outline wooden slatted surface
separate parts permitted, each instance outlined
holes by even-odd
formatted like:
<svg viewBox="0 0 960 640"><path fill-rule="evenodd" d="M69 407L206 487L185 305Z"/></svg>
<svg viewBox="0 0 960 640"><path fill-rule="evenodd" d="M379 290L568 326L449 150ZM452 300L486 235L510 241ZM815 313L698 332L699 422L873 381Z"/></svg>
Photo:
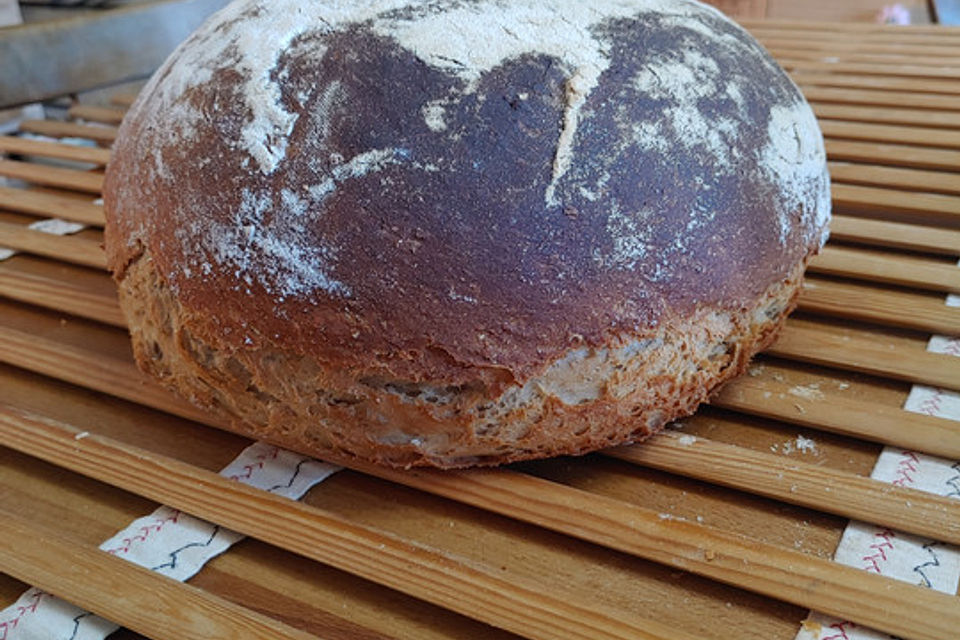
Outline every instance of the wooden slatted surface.
<svg viewBox="0 0 960 640"><path fill-rule="evenodd" d="M213 473L248 444L137 372L102 253L103 207L95 203L117 122L135 96L115 96L113 107L73 107L74 122L25 122L21 131L52 137L87 137L95 146L81 147L53 141L0 136L0 174L19 181L0 190L0 244L22 252L0 264L0 535L0 604L8 604L31 582L129 626L120 637L188 637L198 619L224 637L253 637L272 626L274 637L375 638L793 638L809 607L911 639L948 639L960 625L960 601L945 595L838 565L830 560L848 517L960 544L960 502L872 481L867 476L884 443L960 460L960 422L904 411L902 404L912 382L960 390L960 358L925 351L930 332L960 336L960 309L944 305L944 294L960 292L960 36L960 30L766 22L749 25L782 61L812 101L825 132L835 186L833 240L813 262L797 313L775 346L681 428L637 446L480 472L393 471L356 465L319 485L296 504L223 480ZM95 545L161 501L252 536L205 567L189 586L159 581L100 558ZM141 601L104 598L105 585L127 582L156 590L163 615L150 615ZM28 229L26 224L53 216L89 225L75 236L55 236ZM815 441L814 451L781 447L799 436Z"/></svg>

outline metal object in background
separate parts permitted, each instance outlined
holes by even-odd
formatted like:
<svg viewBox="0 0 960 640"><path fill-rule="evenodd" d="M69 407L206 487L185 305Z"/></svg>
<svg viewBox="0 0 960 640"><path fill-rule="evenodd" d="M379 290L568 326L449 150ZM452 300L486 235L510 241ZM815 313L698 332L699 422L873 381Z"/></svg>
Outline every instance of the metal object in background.
<svg viewBox="0 0 960 640"><path fill-rule="evenodd" d="M133 7L108 10L91 15L0 29L0 108L20 105L145 77L152 73L178 44L188 36L211 13L227 4L227 0L169 0Z"/></svg>

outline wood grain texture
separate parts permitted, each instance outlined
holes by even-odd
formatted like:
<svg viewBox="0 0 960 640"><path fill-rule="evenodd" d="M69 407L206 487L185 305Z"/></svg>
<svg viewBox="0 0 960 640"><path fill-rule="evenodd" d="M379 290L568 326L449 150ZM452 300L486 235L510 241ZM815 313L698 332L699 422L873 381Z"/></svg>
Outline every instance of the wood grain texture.
<svg viewBox="0 0 960 640"><path fill-rule="evenodd" d="M820 365L840 368L909 382L960 390L960 358L921 350L907 350L898 348L896 342L884 339L873 333L859 329L841 329L827 330L815 323L794 321L788 325L768 352L777 356Z"/></svg>
<svg viewBox="0 0 960 640"><path fill-rule="evenodd" d="M0 407L0 432L11 447L82 474L109 483L288 550L509 630L513 629L531 638L632 638L665 640L691 638L643 617L625 616L621 619L601 615L577 603L558 600L534 587L504 580L488 570L384 532L349 521L333 513L265 492L164 456L92 434L77 440L79 429L27 414L12 407Z"/></svg>
<svg viewBox="0 0 960 640"><path fill-rule="evenodd" d="M0 265L0 295L23 302L53 309L106 323L118 327L126 327L126 321L117 303L116 294L107 295L63 279L20 270L13 270L7 265Z"/></svg>
<svg viewBox="0 0 960 640"><path fill-rule="evenodd" d="M31 229L24 225L0 222L0 246L60 260L70 263L102 270L106 270L106 257L99 241L67 235L60 236Z"/></svg>
<svg viewBox="0 0 960 640"><path fill-rule="evenodd" d="M910 167L955 171L960 168L960 152L948 149L937 149L905 145L833 139L827 139L825 143L828 156L831 160ZM815 111L820 107L814 105Z"/></svg>
<svg viewBox="0 0 960 640"><path fill-rule="evenodd" d="M822 120L830 119L848 121L854 120L859 122L868 123L931 127L939 127L952 130L960 127L960 113L946 111L924 110L915 110L882 106L868 106L848 104L835 104L815 101L810 104L818 118ZM949 169L956 165L948 165Z"/></svg>
<svg viewBox="0 0 960 640"><path fill-rule="evenodd" d="M940 228L840 215L833 215L830 225L831 240L853 242L877 246L911 250L939 255L960 256L960 230Z"/></svg>
<svg viewBox="0 0 960 640"><path fill-rule="evenodd" d="M828 87L812 85L806 85L801 81L797 83L808 100L819 102L863 105L868 106L887 106L899 108L908 105L915 109L922 110L926 109L947 111L956 109L956 96L931 93L903 92L888 90L863 89L844 87Z"/></svg>
<svg viewBox="0 0 960 640"><path fill-rule="evenodd" d="M232 640L236 638L310 640L316 637L182 582L181 583L98 550L73 543L52 529L37 527L10 511L0 511L0 537L5 541L0 556L0 570L90 611L151 637L174 637L186 640Z"/></svg>
<svg viewBox="0 0 960 640"><path fill-rule="evenodd" d="M68 111L68 118L79 119L112 125L120 125L126 110L121 109L84 104L74 104Z"/></svg>
<svg viewBox="0 0 960 640"><path fill-rule="evenodd" d="M960 268L954 263L948 263L911 256L899 256L891 253L845 247L827 246L809 264L809 272L888 284L901 285L923 290L960 293Z"/></svg>
<svg viewBox="0 0 960 640"><path fill-rule="evenodd" d="M834 184L832 188L833 204L842 212L854 212L873 217L884 215L892 216L901 221L908 221L925 225L942 225L954 229L960 227L960 197L938 194L904 192L900 190L871 186L844 184Z"/></svg>
<svg viewBox="0 0 960 640"><path fill-rule="evenodd" d="M905 448L949 459L960 459L960 424L953 420L907 411L897 406L885 406L876 402L842 395L810 392L807 385L745 376L733 381L721 389L710 401L711 405L747 414L770 418L827 432L846 435L877 443ZM796 394L799 387L801 395Z"/></svg>
<svg viewBox="0 0 960 640"><path fill-rule="evenodd" d="M910 168L900 168L832 161L828 163L832 181L836 183L862 184L896 188L908 192L929 192L955 195L960 194L960 182L956 178L956 174L950 172L925 170Z"/></svg>
<svg viewBox="0 0 960 640"><path fill-rule="evenodd" d="M19 125L22 131L44 135L57 138L68 137L84 138L102 143L111 143L116 139L117 131L116 127L86 125L69 122L64 122L48 120L26 120Z"/></svg>
<svg viewBox="0 0 960 640"><path fill-rule="evenodd" d="M853 519L876 524L956 544L960 543L960 502L918 490L903 488L862 476L690 435L667 431L642 444L606 450L604 454L618 459L777 499L781 501L818 509Z"/></svg>
<svg viewBox="0 0 960 640"><path fill-rule="evenodd" d="M103 207L88 200L33 190L15 188L0 186L0 209L5 209L43 217L56 217L93 226L102 227L105 223Z"/></svg>
<svg viewBox="0 0 960 640"><path fill-rule="evenodd" d="M42 185L62 188L90 193L99 196L103 183L103 176L100 174L32 163L0 159L0 175Z"/></svg>
<svg viewBox="0 0 960 640"><path fill-rule="evenodd" d="M841 318L950 335L960 334L960 309L945 305L942 297L911 291L891 289L882 289L864 284L835 281L817 278L808 278L805 282L799 305L799 309L837 318Z"/></svg>
<svg viewBox="0 0 960 640"><path fill-rule="evenodd" d="M11 154L18 154L53 158L93 164L103 166L110 160L110 150L97 147L91 147L12 136L0 136L0 151Z"/></svg>
<svg viewBox="0 0 960 640"><path fill-rule="evenodd" d="M840 138L902 144L911 144L934 147L957 148L960 144L960 131L945 130L931 127L909 126L903 126L828 119L821 121L820 125L825 137ZM910 100L910 96L904 96L903 100ZM951 101L956 102L956 98L950 97Z"/></svg>

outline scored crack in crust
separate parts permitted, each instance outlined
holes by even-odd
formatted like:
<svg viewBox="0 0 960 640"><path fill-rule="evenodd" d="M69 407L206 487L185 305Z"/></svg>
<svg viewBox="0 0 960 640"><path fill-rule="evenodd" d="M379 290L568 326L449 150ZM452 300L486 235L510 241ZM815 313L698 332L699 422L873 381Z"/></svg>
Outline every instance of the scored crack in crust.
<svg viewBox="0 0 960 640"><path fill-rule="evenodd" d="M771 343L797 301L805 264L800 264L786 280L774 284L752 305L732 310L704 309L662 325L646 335L620 336L607 347L574 347L521 384L503 384L503 373L475 370L472 383L447 384L442 379L419 382L386 378L379 367L344 369L278 348L242 349L218 342L203 332L203 323L180 306L146 253L132 262L120 283L120 298L128 313L136 360L140 367L199 406L211 411L238 432L319 457L360 458L396 467L431 466L446 468L492 465L540 457L580 453L645 439L671 420L690 414L722 384L744 371L751 357ZM469 379L471 372L461 370L458 380Z"/></svg>

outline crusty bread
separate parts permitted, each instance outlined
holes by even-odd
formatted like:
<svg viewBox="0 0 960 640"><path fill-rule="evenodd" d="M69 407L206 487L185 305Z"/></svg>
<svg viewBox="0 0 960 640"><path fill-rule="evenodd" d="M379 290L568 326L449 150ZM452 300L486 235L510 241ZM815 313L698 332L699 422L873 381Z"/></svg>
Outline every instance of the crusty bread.
<svg viewBox="0 0 960 640"><path fill-rule="evenodd" d="M232 3L182 45L148 84L121 127L105 183L106 245L140 366L192 400L230 420L238 431L316 455L355 456L391 465L468 466L587 451L644 438L672 419L687 414L772 340L798 295L804 266L825 240L830 202L823 142L811 111L795 86L751 37L716 11L694 2L650 0L428 2L424 0L313 3L250 1Z"/></svg>

